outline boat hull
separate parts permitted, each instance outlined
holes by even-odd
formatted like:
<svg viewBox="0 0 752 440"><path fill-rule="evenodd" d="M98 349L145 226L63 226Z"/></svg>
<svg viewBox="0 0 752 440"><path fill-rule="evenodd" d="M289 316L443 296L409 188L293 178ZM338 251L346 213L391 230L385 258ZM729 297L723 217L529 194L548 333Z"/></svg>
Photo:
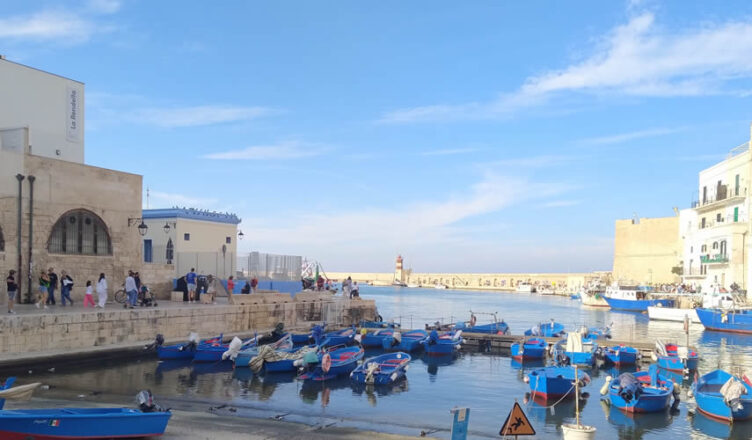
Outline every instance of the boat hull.
<svg viewBox="0 0 752 440"><path fill-rule="evenodd" d="M546 400L550 399L574 396L575 391L574 382L574 367L548 367L534 370L527 375L531 393L534 398L538 398ZM580 371L578 377L582 380L586 377L589 383L589 376Z"/></svg>
<svg viewBox="0 0 752 440"><path fill-rule="evenodd" d="M264 367L266 372L287 372L296 371L297 367L294 365L295 359L285 360L276 361L270 362L265 362Z"/></svg>
<svg viewBox="0 0 752 440"><path fill-rule="evenodd" d="M394 336L385 339L382 343L382 349L390 351L395 351L412 352L418 350L423 347L423 343L429 334L423 330L412 330L414 331L407 332L401 335L401 339L399 344L395 344Z"/></svg>
<svg viewBox="0 0 752 440"><path fill-rule="evenodd" d="M658 364L659 368L666 370L678 372L684 371L685 369L690 370L696 370L698 366L699 362L699 358L696 356L690 357L684 361L676 356L658 356Z"/></svg>
<svg viewBox="0 0 752 440"><path fill-rule="evenodd" d="M649 306L647 310L649 319L663 321L684 322L685 316L689 317L691 323L699 324L700 321L695 309L686 309L662 307L653 306Z"/></svg>
<svg viewBox="0 0 752 440"><path fill-rule="evenodd" d="M513 343L510 348L511 357L517 360L535 360L544 359L547 345L544 340L536 339L531 339L526 341L522 345L519 343Z"/></svg>
<svg viewBox="0 0 752 440"><path fill-rule="evenodd" d="M653 365L649 371L634 373L634 378L642 384L637 387L641 392L639 396L635 397L629 392L629 399L625 399L619 390L619 378L613 379L609 385L609 400L612 406L628 413L650 413L663 411L670 406L674 388L674 383L663 376L658 375L658 369Z"/></svg>
<svg viewBox="0 0 752 440"><path fill-rule="evenodd" d="M594 295L590 295L586 294L581 296L581 301L583 306L594 307L609 307L608 303L604 299L600 294Z"/></svg>
<svg viewBox="0 0 752 440"><path fill-rule="evenodd" d="M377 333L370 333L364 336L361 340L361 345L365 348L379 348L383 347L386 340L393 340L393 331L380 331Z"/></svg>
<svg viewBox="0 0 752 440"><path fill-rule="evenodd" d="M331 379L341 375L350 374L356 368L359 361L363 358L364 354L363 349L351 347L330 352L331 360L331 365L328 371L324 372L321 365L321 359L323 355L319 355L319 364L310 372L302 374L299 378L302 380L308 380L321 381Z"/></svg>
<svg viewBox="0 0 752 440"><path fill-rule="evenodd" d="M672 300L661 299L639 300L620 299L608 297L603 297L611 309L624 311L647 312L647 308L651 306L656 306L657 304L661 304L661 306L666 308L673 307L674 301Z"/></svg>
<svg viewBox="0 0 752 440"><path fill-rule="evenodd" d="M638 351L631 347L610 347L606 352L606 356L608 361L617 366L626 365L633 365L636 363L638 355Z"/></svg>
<svg viewBox="0 0 752 440"><path fill-rule="evenodd" d="M138 438L163 435L171 415L169 412L162 412L144 413L135 409L119 408L96 408L74 409L68 409L12 410L0 411L0 438L7 440L42 440L112 438Z"/></svg>
<svg viewBox="0 0 752 440"><path fill-rule="evenodd" d="M751 420L752 418L752 388L746 383L742 382L747 390L747 394L741 400L742 407L734 412L724 401L724 399L719 391L721 386L732 376L728 373L720 369L702 376L694 385L693 388L698 411L710 418L727 423L734 421Z"/></svg>
<svg viewBox="0 0 752 440"><path fill-rule="evenodd" d="M714 309L696 309L697 315L705 329L714 331L738 333L748 334L752 334L752 314L748 313L729 313Z"/></svg>
<svg viewBox="0 0 752 440"><path fill-rule="evenodd" d="M394 383L403 379L406 374L408 364L412 358L407 353L397 352L374 357L367 360L353 371L350 376L353 381L360 384L386 385ZM369 379L368 375L368 366L373 363L378 364L378 368Z"/></svg>
<svg viewBox="0 0 752 440"><path fill-rule="evenodd" d="M195 353L195 349L185 349L181 350L185 344L177 344L175 345L165 346L161 346L157 348L158 358L161 360L190 360L194 358Z"/></svg>

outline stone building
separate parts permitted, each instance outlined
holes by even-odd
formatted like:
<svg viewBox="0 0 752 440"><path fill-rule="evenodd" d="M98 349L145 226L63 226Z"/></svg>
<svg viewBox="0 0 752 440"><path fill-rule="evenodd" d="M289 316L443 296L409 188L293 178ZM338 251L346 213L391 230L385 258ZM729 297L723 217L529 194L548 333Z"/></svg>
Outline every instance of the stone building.
<svg viewBox="0 0 752 440"><path fill-rule="evenodd" d="M84 84L0 58L0 178L0 271L5 276L11 268L20 273L21 289L20 301L28 301L36 294L40 270L54 268L56 272L67 271L76 282L72 298L81 300L87 279L96 282L100 273L105 273L109 281L111 293L122 284L128 269L138 270L142 264L141 242L137 227L140 222L142 176L84 165ZM151 271L153 277L163 278L163 272Z"/></svg>
<svg viewBox="0 0 752 440"><path fill-rule="evenodd" d="M625 284L657 284L674 283L680 281L683 246L683 241L679 232L679 216L656 218L640 218L621 220L615 222L613 277L615 281Z"/></svg>

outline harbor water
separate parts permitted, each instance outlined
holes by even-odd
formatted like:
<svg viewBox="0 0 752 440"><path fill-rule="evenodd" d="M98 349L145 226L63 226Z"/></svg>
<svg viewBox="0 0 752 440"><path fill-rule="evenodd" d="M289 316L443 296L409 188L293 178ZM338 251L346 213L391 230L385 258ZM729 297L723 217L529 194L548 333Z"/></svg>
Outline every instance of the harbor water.
<svg viewBox="0 0 752 440"><path fill-rule="evenodd" d="M112 395L125 398L146 387L167 403L189 403L199 410L218 408L238 416L271 417L314 424L348 426L394 433L448 438L453 406L470 408L470 438L499 438L498 433L515 400L521 404L540 438L561 438L560 425L574 421L574 401L564 401L551 408L545 407L553 402L536 402L525 397L530 388L523 382L524 372L539 365L519 364L504 353L477 353L469 349L452 358L430 358L421 354L414 354L405 383L376 389L351 385L348 377L322 383L301 383L292 374L254 375L247 369L233 370L229 364L193 364L189 362L162 362L152 359L104 364L96 367L64 367L51 372L32 372L23 382L40 381L50 385L49 395L68 395L83 399L100 400ZM509 324L512 334L521 334L536 323L554 319L573 331L581 325L604 326L612 323L612 334L615 340L653 341L657 338L685 343L682 323L649 321L646 315L581 307L579 302L565 297L510 293L376 287L363 286L361 296L375 300L383 319L400 321L404 328L418 328L441 319L446 322L470 319L470 312L495 312ZM687 395L692 378L682 381L681 403L676 411L634 416L610 408L600 401L599 391L607 375L618 375L618 371L590 370L593 381L583 391L589 393L581 413L583 423L598 428L597 438L649 439L678 438L752 438L752 422L727 425L691 413ZM719 368L742 368L752 373L752 336L707 332L699 325L691 325L689 341L701 353L700 374ZM490 317L478 314L478 325L489 321Z"/></svg>

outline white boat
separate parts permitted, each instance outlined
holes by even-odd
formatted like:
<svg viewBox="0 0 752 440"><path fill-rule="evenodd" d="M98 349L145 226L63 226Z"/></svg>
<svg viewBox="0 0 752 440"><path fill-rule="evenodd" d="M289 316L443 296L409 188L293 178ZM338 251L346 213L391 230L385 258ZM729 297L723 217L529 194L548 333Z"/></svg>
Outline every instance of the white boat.
<svg viewBox="0 0 752 440"><path fill-rule="evenodd" d="M408 283L407 286L409 288L420 288L421 286L420 284L410 283Z"/></svg>
<svg viewBox="0 0 752 440"><path fill-rule="evenodd" d="M447 289L448 287L446 285L442 284L435 284L434 287L436 289Z"/></svg>
<svg viewBox="0 0 752 440"><path fill-rule="evenodd" d="M553 295L556 293L552 288L548 287L542 287L544 288L537 289L537 293L538 293L541 295Z"/></svg>
<svg viewBox="0 0 752 440"><path fill-rule="evenodd" d="M521 293L535 293L536 291L535 287L528 283L521 283L517 285L516 292Z"/></svg>
<svg viewBox="0 0 752 440"><path fill-rule="evenodd" d="M609 307L608 303L607 303L603 297L604 291L600 290L591 290L589 289L580 293L581 302L583 306L596 307Z"/></svg>
<svg viewBox="0 0 752 440"><path fill-rule="evenodd" d="M701 324L695 309L651 306L647 308L649 319L654 320L684 322L685 316L689 316L690 320L690 323Z"/></svg>

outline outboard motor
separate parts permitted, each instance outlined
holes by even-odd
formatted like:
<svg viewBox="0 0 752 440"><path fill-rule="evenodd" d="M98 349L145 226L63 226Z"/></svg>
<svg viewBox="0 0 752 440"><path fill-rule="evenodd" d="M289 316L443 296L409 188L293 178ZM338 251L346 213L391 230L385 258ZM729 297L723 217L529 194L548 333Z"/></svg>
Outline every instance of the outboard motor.
<svg viewBox="0 0 752 440"><path fill-rule="evenodd" d="M169 409L165 409L156 404L153 399L153 396L150 390L142 390L137 394L136 398L139 405L139 409L144 413L169 411Z"/></svg>
<svg viewBox="0 0 752 440"><path fill-rule="evenodd" d="M164 344L164 338L162 334L157 334L154 342L145 346L144 345L144 350L156 350L156 349Z"/></svg>

